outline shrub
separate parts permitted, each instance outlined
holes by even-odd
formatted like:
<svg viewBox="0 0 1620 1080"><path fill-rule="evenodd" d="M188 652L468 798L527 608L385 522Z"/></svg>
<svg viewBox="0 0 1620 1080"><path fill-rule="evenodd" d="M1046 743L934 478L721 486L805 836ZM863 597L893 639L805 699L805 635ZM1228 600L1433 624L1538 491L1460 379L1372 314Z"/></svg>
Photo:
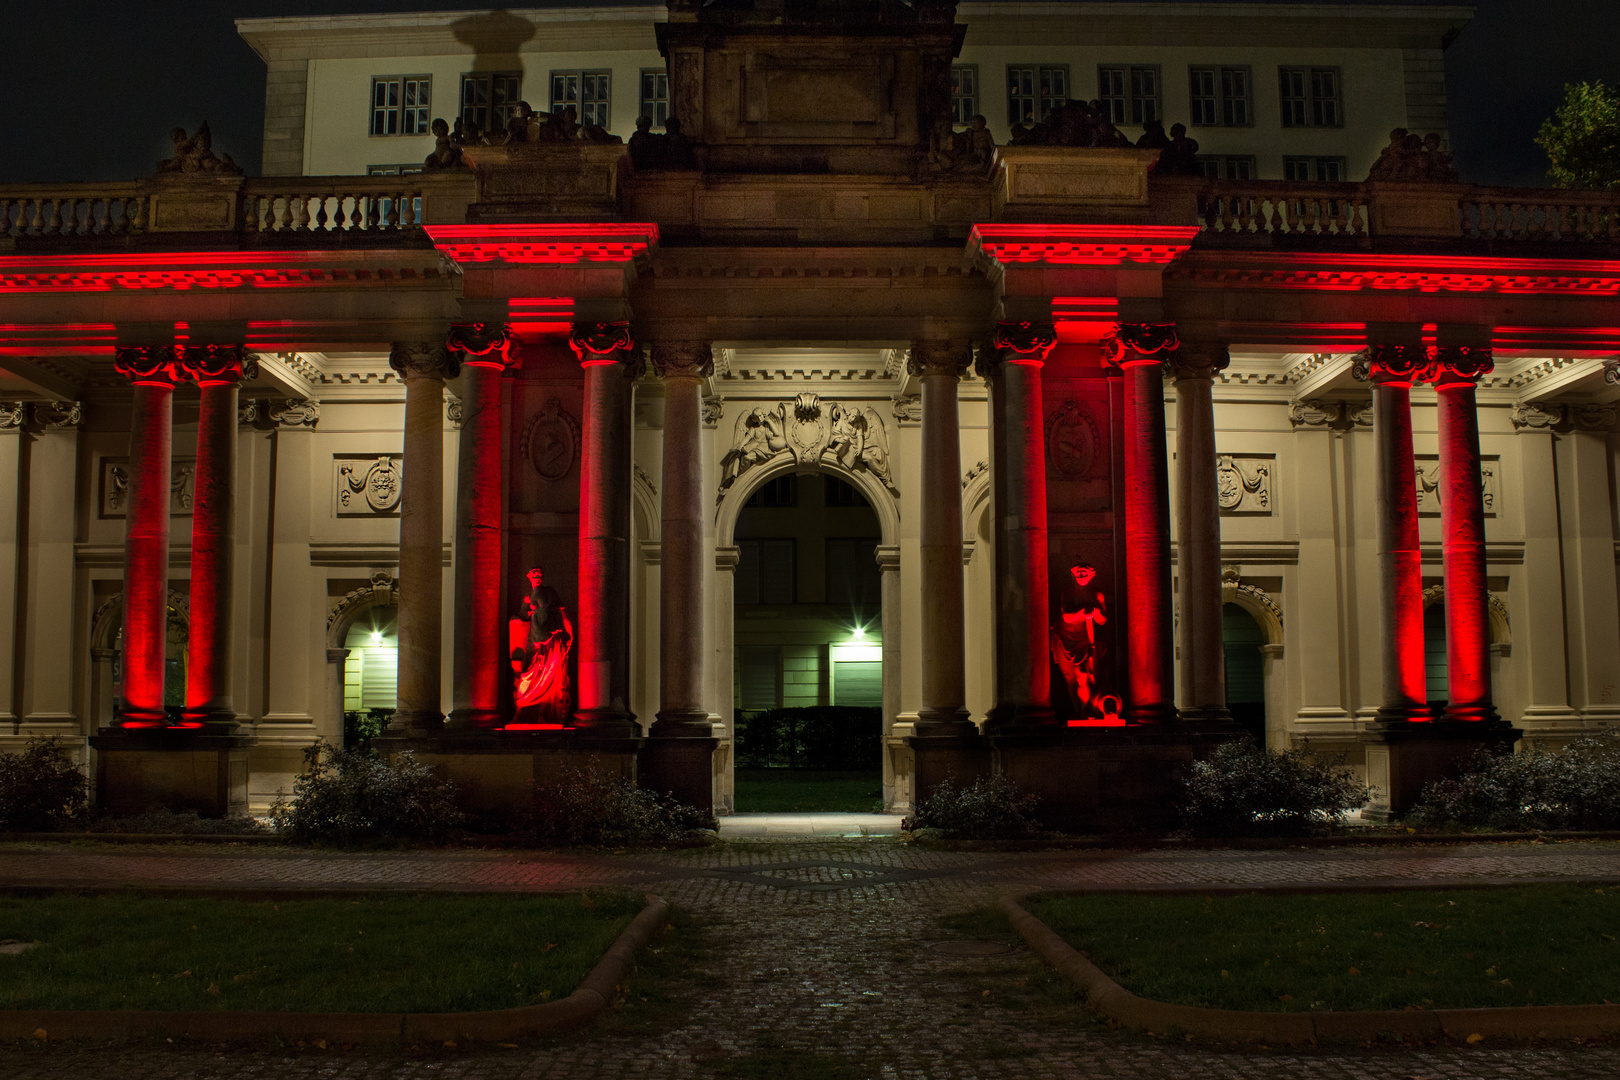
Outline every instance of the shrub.
<svg viewBox="0 0 1620 1080"><path fill-rule="evenodd" d="M1429 784L1406 821L1427 828L1455 827L1511 830L1620 828L1620 731L1612 730L1578 737L1559 752L1528 748L1524 753L1495 755L1482 750L1459 777Z"/></svg>
<svg viewBox="0 0 1620 1080"><path fill-rule="evenodd" d="M881 710L875 707L818 706L810 707L769 709L755 714L739 724L738 763L743 768L783 767L828 770L881 768Z"/></svg>
<svg viewBox="0 0 1620 1080"><path fill-rule="evenodd" d="M624 778L604 776L590 770L569 768L552 784L533 783L528 814L518 825L517 832L530 842L545 846L643 846L667 843L695 836L699 830L718 828L712 813L679 802L669 795L644 789Z"/></svg>
<svg viewBox="0 0 1620 1080"><path fill-rule="evenodd" d="M322 739L305 751L305 769L296 782L291 803L279 796L270 814L278 833L296 842L350 845L366 843L440 840L466 820L455 804L455 784L436 775L407 751L387 761L366 751L336 749Z"/></svg>
<svg viewBox="0 0 1620 1080"><path fill-rule="evenodd" d="M194 812L178 812L159 807L153 807L137 816L119 818L105 818L97 821L93 827L94 831L127 834L194 835L263 835L269 832L266 826L250 816L231 816L220 818L204 818Z"/></svg>
<svg viewBox="0 0 1620 1080"><path fill-rule="evenodd" d="M0 832L52 831L82 824L88 815L86 776L67 749L54 739L33 738L19 754L0 754Z"/></svg>
<svg viewBox="0 0 1620 1080"><path fill-rule="evenodd" d="M1021 789L1015 782L1003 775L980 779L965 787L960 787L948 780L940 782L917 806L912 816L902 821L902 829L908 831L924 828L935 829L953 837L980 840L997 840L1027 837L1040 832L1040 826L1034 815L1038 797Z"/></svg>
<svg viewBox="0 0 1620 1080"><path fill-rule="evenodd" d="M1369 789L1338 767L1302 750L1271 751L1248 739L1221 744L1208 758L1195 762L1182 788L1181 812L1187 829L1195 834L1215 836L1269 836L1298 835L1341 824L1345 814L1367 804Z"/></svg>
<svg viewBox="0 0 1620 1080"><path fill-rule="evenodd" d="M350 751L369 749L373 740L381 735L390 719L393 710L374 708L363 711L349 711L344 713L343 748Z"/></svg>

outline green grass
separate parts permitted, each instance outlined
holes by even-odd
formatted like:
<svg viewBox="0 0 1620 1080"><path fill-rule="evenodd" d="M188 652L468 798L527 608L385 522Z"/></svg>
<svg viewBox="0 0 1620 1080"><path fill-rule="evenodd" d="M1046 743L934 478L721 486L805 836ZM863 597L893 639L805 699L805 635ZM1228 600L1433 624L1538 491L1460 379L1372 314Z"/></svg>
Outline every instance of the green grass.
<svg viewBox="0 0 1620 1080"><path fill-rule="evenodd" d="M567 997L646 901L625 892L542 896L415 894L351 900L255 901L159 898L139 895L57 895L40 898L0 898L0 939L38 940L38 946L18 956L0 955L0 1008L317 1011L464 1011L511 1007Z"/></svg>
<svg viewBox="0 0 1620 1080"><path fill-rule="evenodd" d="M1601 1003L1620 1000L1620 888L1546 884L1493 889L1313 895L1158 896L1137 894L1043 896L1030 899L1027 908L1128 990L1159 1001L1243 1010L1371 1010Z"/></svg>
<svg viewBox="0 0 1620 1080"><path fill-rule="evenodd" d="M736 810L743 813L818 812L882 812L882 775L880 771L831 771L773 768L769 769L737 769L735 775Z"/></svg>

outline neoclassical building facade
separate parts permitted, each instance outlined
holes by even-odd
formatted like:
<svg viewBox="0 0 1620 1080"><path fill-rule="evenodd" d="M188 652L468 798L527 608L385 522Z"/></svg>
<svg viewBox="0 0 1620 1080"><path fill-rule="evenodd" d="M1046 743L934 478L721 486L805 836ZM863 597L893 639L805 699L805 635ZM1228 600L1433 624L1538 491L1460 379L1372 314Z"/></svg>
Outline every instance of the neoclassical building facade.
<svg viewBox="0 0 1620 1080"><path fill-rule="evenodd" d="M0 522L0 716L0 748L55 734L84 748L108 808L262 809L290 784L314 739L342 740L345 712L384 711L386 752L412 748L461 781L473 808L496 814L568 763L612 770L729 811L737 714L759 648L778 648L777 703L795 680L824 702L871 676L882 704L885 804L902 811L939 779L1003 772L1041 793L1057 823L1105 826L1160 812L1184 763L1246 727L1273 746L1306 746L1364 769L1390 811L1473 745L1564 738L1619 719L1620 205L1611 194L1484 189L1458 182L1436 140L1387 140L1388 127L1443 128L1430 77L1456 8L1369 21L1367 55L1299 53L1347 118L1297 156L1343 158L1365 182L1261 169L1242 177L1129 121L1148 86L1165 122L1199 110L1207 55L1168 51L1091 107L1058 97L1016 129L1021 47L974 5L761 5L676 2L662 9L604 9L600 54L622 49L681 127L620 142L618 104L591 115L585 75L620 70L610 55L530 59L572 14L519 12L495 40L422 19L411 39L460 42L367 75L382 127L427 124L425 172L245 178L194 136L148 181L0 189ZM816 475L829 521L858 503L871 509L880 617L809 641L777 643L743 627L803 554L739 523L790 478ZM271 65L265 161L293 174L287 88L305 79L299 161L338 160L313 102L363 37L407 33L395 25L296 26L265 19L243 27ZM1290 114L1293 64L1260 53L1284 47L1239 19L1211 33L1241 58L1250 106ZM556 95L532 116L477 103L511 69L549 71ZM986 128L961 116L962 60L981 88L1007 79L1008 110ZM424 103L408 82L461 69L463 113ZM1097 40L1129 52L1131 5L1097 5ZM1383 130L1365 147L1348 119L1363 101ZM1405 95L1355 97L1358 85L1400 77ZM1113 59L1080 56L1107 92Z"/></svg>

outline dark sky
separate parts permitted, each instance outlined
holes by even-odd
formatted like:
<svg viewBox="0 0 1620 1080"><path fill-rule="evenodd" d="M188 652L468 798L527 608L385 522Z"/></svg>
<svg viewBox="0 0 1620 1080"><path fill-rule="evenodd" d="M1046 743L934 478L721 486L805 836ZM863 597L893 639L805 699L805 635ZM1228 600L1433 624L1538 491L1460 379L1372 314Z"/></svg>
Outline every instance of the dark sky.
<svg viewBox="0 0 1620 1080"><path fill-rule="evenodd" d="M168 150L167 131L208 119L216 148L228 152L252 175L259 170L264 65L235 33L233 19L241 17L435 10L488 10L487 6L443 0L1 0L0 122L8 135L0 163L0 182L132 179L149 175ZM1476 20L1447 53L1454 150L1464 178L1480 183L1536 185L1544 182L1545 158L1531 140L1541 121L1557 106L1565 82L1596 78L1620 86L1620 0L1479 0Z"/></svg>

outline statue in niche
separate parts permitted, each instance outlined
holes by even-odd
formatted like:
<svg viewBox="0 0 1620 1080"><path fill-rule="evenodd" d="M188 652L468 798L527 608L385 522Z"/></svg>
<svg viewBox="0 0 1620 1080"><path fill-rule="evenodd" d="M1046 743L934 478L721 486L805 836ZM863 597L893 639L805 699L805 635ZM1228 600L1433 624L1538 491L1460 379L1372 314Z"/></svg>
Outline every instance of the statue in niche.
<svg viewBox="0 0 1620 1080"><path fill-rule="evenodd" d="M518 710L537 709L539 722L565 724L571 715L572 701L566 663L574 637L573 625L558 593L544 583L544 568L536 567L526 572L530 589L521 601L520 616L509 622L510 658L515 675L514 702Z"/></svg>
<svg viewBox="0 0 1620 1080"><path fill-rule="evenodd" d="M1070 567L1070 580L1062 588L1057 623L1051 631L1051 653L1067 688L1072 718L1102 718L1104 714L1098 689L1099 660L1102 650L1101 627L1107 623L1106 597L1095 584L1096 570L1090 563L1078 562Z"/></svg>

